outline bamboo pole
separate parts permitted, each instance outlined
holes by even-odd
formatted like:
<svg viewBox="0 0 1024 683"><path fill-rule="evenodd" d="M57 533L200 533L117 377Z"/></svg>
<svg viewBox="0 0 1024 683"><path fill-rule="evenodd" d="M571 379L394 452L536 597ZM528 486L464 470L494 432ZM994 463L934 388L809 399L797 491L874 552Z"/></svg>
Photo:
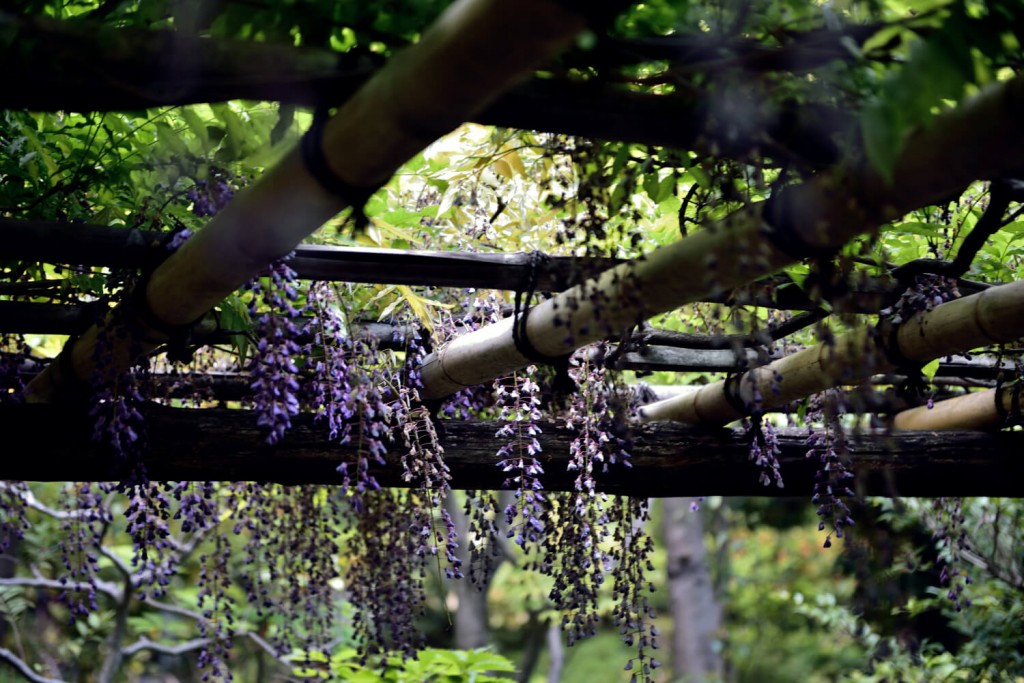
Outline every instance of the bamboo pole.
<svg viewBox="0 0 1024 683"><path fill-rule="evenodd" d="M857 234L954 193L979 177L994 177L1020 165L1024 155L1024 80L1018 78L992 86L957 108L941 114L930 125L915 132L906 141L893 172L893 184L859 159L850 161L802 185L784 188L772 202L771 216L764 216L765 204L752 204L676 243L657 249L640 259L610 269L595 280L573 288L534 307L528 317L525 337L540 354L556 358L652 316L698 300L716 290L733 288L798 260L772 244L764 235L768 218L775 227L787 226L800 242L822 249L838 247ZM451 394L460 388L486 382L533 362L517 349L513 339L513 321L508 319L453 340L423 361L424 396L435 398Z"/></svg>
<svg viewBox="0 0 1024 683"><path fill-rule="evenodd" d="M477 112L532 69L563 49L586 25L583 17L550 0L461 0L450 6L414 46L395 56L324 125L322 145L329 167L339 178L356 187L373 188L385 182L401 164L435 139ZM255 275L271 261L290 252L301 240L345 207L345 202L324 190L307 171L296 148L259 181L238 196L202 230L154 271L144 294L155 317L171 326L191 323ZM93 357L99 332L95 327L86 332L70 349L73 372L80 378L91 377L96 367ZM55 364L26 388L26 399L31 402L53 401L68 382ZM151 352L157 344L124 338L111 352L110 364L114 369L127 367L136 352ZM146 338L160 337L154 330L147 330Z"/></svg>
<svg viewBox="0 0 1024 683"><path fill-rule="evenodd" d="M960 396L935 403L933 407L922 406L900 412L894 417L893 426L899 430L919 430L942 431L966 429L971 430L982 430L997 429L1005 426L1005 416L1009 415L1017 419L1023 418L1020 414L1014 415L1013 394L1011 387L1004 387L999 390L995 389L968 393Z"/></svg>
<svg viewBox="0 0 1024 683"><path fill-rule="evenodd" d="M706 385L694 392L649 404L640 409L641 420L671 420L693 424L700 423L722 424L740 418L756 405L762 409L775 408L841 383L855 383L877 373L896 369L889 357L902 357L909 361L922 363L987 344L1010 342L1024 336L1024 281L1018 281L943 304L902 324L892 340L897 347L887 352L888 339L870 327L862 327L836 338L833 343L817 345L740 375L731 387L722 381Z"/></svg>

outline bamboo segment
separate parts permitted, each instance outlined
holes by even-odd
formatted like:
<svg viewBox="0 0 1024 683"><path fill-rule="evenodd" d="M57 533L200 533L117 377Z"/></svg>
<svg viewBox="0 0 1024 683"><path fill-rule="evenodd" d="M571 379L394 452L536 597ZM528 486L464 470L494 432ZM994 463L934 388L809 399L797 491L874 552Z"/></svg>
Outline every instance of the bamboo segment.
<svg viewBox="0 0 1024 683"><path fill-rule="evenodd" d="M517 80L564 48L586 25L582 17L549 0L461 0L450 6L416 45L397 55L355 94L324 127L323 148L328 165L339 178L355 187L375 188L385 181L399 166L437 137L481 110ZM253 277L270 262L288 253L304 238L345 207L344 202L321 188L303 165L299 152L294 149L281 163L240 195L202 230L154 271L144 294L155 317L170 325L188 325ZM25 389L27 402L45 402L55 399L66 380L54 364ZM93 358L98 331L94 327L75 343L71 351L74 375L91 378L96 368ZM111 352L112 371L126 367L134 355L151 351L156 345L125 339Z"/></svg>
<svg viewBox="0 0 1024 683"><path fill-rule="evenodd" d="M770 219L776 229L787 228L796 240L817 248L836 248L859 233L956 192L978 177L993 177L1019 165L1024 157L1024 128L1020 123L1024 109L1024 79L1019 78L996 85L941 116L908 138L895 167L893 185L859 161L843 165L807 183L782 190L772 202ZM654 315L708 296L711 292L730 289L798 260L772 244L765 236L765 204L754 204L672 245L657 249L641 259L617 266L593 280L541 303L529 313L525 336L542 355L558 357ZM425 359L422 367L423 395L432 399L448 395L462 387L488 381L533 362L514 345L512 322L504 321L495 329L485 328L457 338ZM728 411L717 410L706 417L717 420Z"/></svg>
<svg viewBox="0 0 1024 683"><path fill-rule="evenodd" d="M1001 401L1005 415L1011 412L1012 393L1004 390L997 398L995 389L971 393L935 403L931 410L925 405L901 412L895 416L893 426L899 430L917 430L936 431L959 430L983 430L1003 427L1003 419L996 407L996 400Z"/></svg>
<svg viewBox="0 0 1024 683"><path fill-rule="evenodd" d="M886 353L888 340L869 327L861 328L836 338L832 344L820 344L745 373L739 377L734 388L721 381L701 387L697 392L655 402L640 409L640 416L644 421L671 420L688 423L725 423L742 417L754 406L764 409L774 408L842 383L855 383L876 373L895 369L890 356L902 357L910 361L922 363L987 344L1010 342L1024 336L1024 281L1018 281L940 305L931 311L907 321L897 329L893 353ZM749 408L742 411L738 409L740 403Z"/></svg>

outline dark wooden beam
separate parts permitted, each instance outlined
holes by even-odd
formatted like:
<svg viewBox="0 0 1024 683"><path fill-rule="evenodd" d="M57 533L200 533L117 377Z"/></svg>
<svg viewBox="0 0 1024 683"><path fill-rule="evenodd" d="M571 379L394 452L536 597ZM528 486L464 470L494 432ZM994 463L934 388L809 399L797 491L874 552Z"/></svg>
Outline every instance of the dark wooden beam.
<svg viewBox="0 0 1024 683"><path fill-rule="evenodd" d="M388 249L304 245L297 248L291 264L301 279L316 280L524 291L559 292L598 274L620 262L610 258L552 256L538 261L529 253L510 253L506 254L396 250ZM161 243L167 234L122 227L78 223L0 218L0 259L119 268L141 268L153 266L168 255ZM819 305L783 273L763 278L747 286L709 298L712 302L751 305L790 310L812 310ZM863 291L852 292L842 310L854 313L874 313L894 300L895 296L881 280L868 283Z"/></svg>
<svg viewBox="0 0 1024 683"><path fill-rule="evenodd" d="M328 443L323 429L302 416L278 447L267 446L253 414L247 411L177 409L153 406L146 409L149 449L144 459L150 476L156 480L250 480L286 483L338 483L337 465L354 457L351 447ZM811 496L817 463L807 460L804 432L786 432L780 436L782 472L787 486L783 489L759 485L757 468L749 461L745 436L735 431L704 431L667 424L654 424L637 429L632 468L613 467L596 475L601 491L656 497L706 495ZM1024 433L927 432L891 435L865 434L851 440L851 459L857 476L854 486L862 495L898 496L1024 496ZM100 481L118 478L113 460L89 440L92 430L84 407L61 405L17 405L0 407L0 428L10 438L19 434L30 447L27 457L8 457L0 461L0 479L44 481L77 480ZM499 489L507 476L496 466L496 423L444 421L444 452L456 488ZM576 473L566 471L572 432L550 421L542 425L544 480L547 490L570 490ZM391 448L388 467L373 469L382 485L401 487L398 446Z"/></svg>

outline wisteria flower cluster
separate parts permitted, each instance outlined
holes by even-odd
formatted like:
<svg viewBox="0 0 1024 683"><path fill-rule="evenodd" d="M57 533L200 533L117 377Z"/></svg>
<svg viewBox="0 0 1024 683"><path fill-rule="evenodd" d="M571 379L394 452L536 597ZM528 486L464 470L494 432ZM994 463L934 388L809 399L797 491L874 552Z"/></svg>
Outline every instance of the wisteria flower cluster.
<svg viewBox="0 0 1024 683"><path fill-rule="evenodd" d="M773 481L778 488L784 488L784 482L778 457L781 453L775 428L771 422L766 420L759 414L755 414L750 418L743 421L749 443L749 458L759 470L759 482L765 486L769 486Z"/></svg>
<svg viewBox="0 0 1024 683"><path fill-rule="evenodd" d="M402 492L391 489L382 489L364 494L362 508L349 518L353 527L346 578L350 599L355 609L352 621L354 638L361 648L364 662L370 655L395 650L411 657L422 643L422 637L414 625L414 618L423 611L424 598L425 558L421 552L421 530L408 525L409 509L421 505L412 492Z"/></svg>
<svg viewBox="0 0 1024 683"><path fill-rule="evenodd" d="M149 482L136 484L127 489L128 501L125 513L127 530L133 541L132 567L136 569L140 578L140 598L145 600L147 596L158 598L164 594L177 568L170 538L171 532L169 522L171 515L171 502L162 485Z"/></svg>
<svg viewBox="0 0 1024 683"><path fill-rule="evenodd" d="M234 191L229 183L222 177L218 177L211 180L198 180L193 187L187 191L185 197L192 205L192 211L198 217L212 217L221 211L230 201L234 195Z"/></svg>
<svg viewBox="0 0 1024 683"><path fill-rule="evenodd" d="M503 485L514 492L515 500L506 507L504 513L508 537L525 550L537 547L545 532L546 502L540 477L544 472L538 456L542 452L537 436L542 433L538 424L541 417L540 408L539 387L533 378L537 368L530 366L526 370L515 373L507 380L495 381L494 388L497 403L500 407L499 418L500 426L495 436L502 444L497 451L498 465L508 476Z"/></svg>
<svg viewBox="0 0 1024 683"><path fill-rule="evenodd" d="M553 521L546 537L540 569L553 575L555 583L550 595L554 604L563 611L563 628L570 643L595 634L599 616L597 607L598 593L607 572L615 567L614 557L604 549L614 521L609 514L621 502L596 492L595 472L606 470L613 458L622 465L629 464L622 435L611 430L615 424L604 415L594 412L596 407L604 408L614 384L607 380L604 369L593 363L585 350L572 358L569 376L576 382L577 390L572 396L567 415L567 424L577 432L570 448L570 470L576 473L573 492L559 496L551 496L552 510L549 516ZM620 562L624 572L629 568Z"/></svg>
<svg viewBox="0 0 1024 683"><path fill-rule="evenodd" d="M809 448L806 457L817 461L818 467L815 476L814 492L811 501L816 505L819 518L819 531L828 530L824 544L825 549L832 546L832 537L843 538L847 528L855 525L847 500L856 496L850 486L854 476L849 467L849 453L845 432L839 418L839 409L842 399L837 390L831 390L817 398L808 414L810 419L820 419L825 423L821 432L810 429L806 443Z"/></svg>
<svg viewBox="0 0 1024 683"><path fill-rule="evenodd" d="M198 624L200 636L209 642L200 651L197 664L202 672L200 680L204 682L214 680L230 683L233 678L228 662L236 630L235 601L231 594L230 566L231 550L230 544L224 534L217 533L213 535L214 548L199 558L200 564L198 602L201 614Z"/></svg>
<svg viewBox="0 0 1024 683"><path fill-rule="evenodd" d="M650 518L649 501L641 498L617 496L608 513L615 526L611 555L615 566L613 573L613 599L616 603L612 617L625 644L636 649L636 656L630 659L625 668L632 673L630 683L653 683L652 671L662 665L650 652L658 649L658 629L653 623L656 615L650 603L650 595L655 592L655 587L645 576L654 569L651 560L654 549L654 542L645 530Z"/></svg>
<svg viewBox="0 0 1024 683"><path fill-rule="evenodd" d="M964 502L962 498L954 497L942 497L934 500L932 513L933 521L933 537L939 542L940 583L946 590L946 597L951 601L957 613L971 606L971 600L964 594L966 588L972 581L964 566L964 554L969 550L968 533L965 525Z"/></svg>
<svg viewBox="0 0 1024 683"><path fill-rule="evenodd" d="M29 491L27 482L15 481L1 481L0 486L0 554L4 553L16 542L22 539L29 524L26 514L26 497Z"/></svg>
<svg viewBox="0 0 1024 683"><path fill-rule="evenodd" d="M259 338L253 360L251 372L255 406L259 425L268 431L267 442L272 445L280 441L291 424L291 419L299 410L296 356L300 349L297 341L299 330L295 322L301 312L294 305L299 296L295 286L296 274L283 260L274 261L265 282L255 279L249 286L253 294L249 313L256 322L256 333ZM261 312L259 303L264 303L268 310Z"/></svg>
<svg viewBox="0 0 1024 683"><path fill-rule="evenodd" d="M99 485L88 483L72 484L70 494L64 497L59 550L65 572L59 581L67 588L58 595L60 600L68 606L71 621L85 617L98 610L96 582L100 568L99 559L101 544L112 519L104 500L105 491Z"/></svg>
<svg viewBox="0 0 1024 683"><path fill-rule="evenodd" d="M468 532L463 542L468 543L469 553L468 579L479 590L484 590L492 577L502 553L502 538L498 523L500 516L497 496L492 491L466 490L463 514L468 521Z"/></svg>

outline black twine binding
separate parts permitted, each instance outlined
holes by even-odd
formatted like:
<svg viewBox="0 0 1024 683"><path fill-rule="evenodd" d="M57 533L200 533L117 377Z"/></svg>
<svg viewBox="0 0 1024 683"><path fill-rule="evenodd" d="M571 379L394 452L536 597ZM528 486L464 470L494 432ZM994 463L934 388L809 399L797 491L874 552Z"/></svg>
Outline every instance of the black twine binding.
<svg viewBox="0 0 1024 683"><path fill-rule="evenodd" d="M354 231L359 233L370 223L365 213L365 206L371 196L379 190L381 185L369 187L354 186L338 177L329 165L323 149L323 139L325 126L328 119L327 111L321 108L316 111L311 126L300 140L300 155L304 166L325 192L333 195L352 208L352 213L349 220L353 223Z"/></svg>
<svg viewBox="0 0 1024 683"><path fill-rule="evenodd" d="M192 322L180 325L172 325L156 316L150 305L146 294L146 290L153 271L149 270L142 273L122 306L121 311L127 324L135 323L163 335L167 339L154 339L143 336L142 341L164 344L167 357L171 361L185 363L190 362L198 345L195 341L195 332L200 322L205 318L206 314L200 316Z"/></svg>
<svg viewBox="0 0 1024 683"><path fill-rule="evenodd" d="M1019 380L1009 384L997 386L995 393L995 408L1001 423L1005 426L1013 426L1024 422L1024 415L1021 411L1021 397L1023 384ZM1009 411L1004 407L1004 392L1010 391L1010 401L1011 403Z"/></svg>
<svg viewBox="0 0 1024 683"><path fill-rule="evenodd" d="M906 357L901 350L898 337L902 325L886 321L880 327L880 331L884 336L883 351L887 361L895 368L902 371L908 375L920 374L921 370L927 363Z"/></svg>
<svg viewBox="0 0 1024 683"><path fill-rule="evenodd" d="M746 403L742 398L740 394L741 390L741 381L745 373L734 373L728 375L724 381L723 392L723 397L731 408L739 415L747 415L750 411Z"/></svg>
<svg viewBox="0 0 1024 683"><path fill-rule="evenodd" d="M898 337L901 325L886 321L879 327L885 341L881 346L887 362L900 372L906 376L906 381L900 386L896 388L898 394L905 399L909 399L922 396L928 388L923 369L927 363L906 357L901 350Z"/></svg>
<svg viewBox="0 0 1024 683"><path fill-rule="evenodd" d="M60 398L72 401L83 401L89 396L92 389L91 381L80 378L74 369L73 356L72 350L81 336L76 332L68 338L54 361L57 365L61 381L60 386Z"/></svg>
<svg viewBox="0 0 1024 683"><path fill-rule="evenodd" d="M778 250L798 261L811 258L822 260L829 260L835 253L837 249L810 244L798 232L793 221L787 219L774 196L766 199L761 212L761 226L758 232Z"/></svg>
<svg viewBox="0 0 1024 683"><path fill-rule="evenodd" d="M535 294L540 265L548 260L548 256L538 251L529 253L528 276L525 290L519 288L515 293L515 303L513 315L513 324L512 337L515 348L522 356L536 363L545 364L552 364L562 358L548 356L540 352L528 338L527 329L527 323L530 310L530 302Z"/></svg>

